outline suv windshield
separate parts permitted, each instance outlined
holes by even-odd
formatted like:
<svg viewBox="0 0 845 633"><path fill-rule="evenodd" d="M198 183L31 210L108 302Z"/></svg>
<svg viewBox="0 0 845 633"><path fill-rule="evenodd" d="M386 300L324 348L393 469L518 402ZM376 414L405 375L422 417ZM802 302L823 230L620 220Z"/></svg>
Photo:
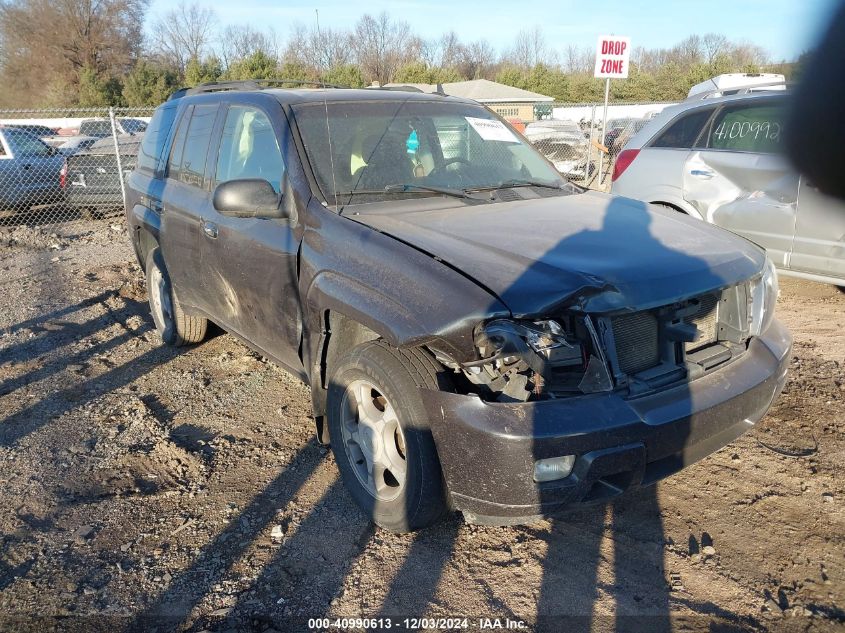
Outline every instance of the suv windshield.
<svg viewBox="0 0 845 633"><path fill-rule="evenodd" d="M354 201L381 200L398 195L453 195L468 191L527 185L557 188L565 187L567 182L533 147L483 107L469 104L426 101L358 101L297 105L294 110L307 155L319 185L327 200L346 205L356 194L363 194Z"/></svg>

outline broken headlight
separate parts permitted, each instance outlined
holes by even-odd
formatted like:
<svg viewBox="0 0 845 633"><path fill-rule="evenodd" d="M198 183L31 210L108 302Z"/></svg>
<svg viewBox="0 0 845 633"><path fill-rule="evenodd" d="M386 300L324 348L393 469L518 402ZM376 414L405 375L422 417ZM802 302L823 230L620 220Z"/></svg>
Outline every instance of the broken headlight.
<svg viewBox="0 0 845 633"><path fill-rule="evenodd" d="M606 390L613 386L605 363L596 356L597 343L591 336L595 331L571 318L566 328L557 320L517 321L497 319L476 328L474 339L480 360L462 364L461 369L471 382L489 389L499 401L525 401L531 398L557 397Z"/></svg>
<svg viewBox="0 0 845 633"><path fill-rule="evenodd" d="M775 306L778 294L778 282L776 270L771 260L767 255L763 269L760 275L751 280L750 284L751 296L751 310L749 334L753 336L758 336L767 330L774 316Z"/></svg>

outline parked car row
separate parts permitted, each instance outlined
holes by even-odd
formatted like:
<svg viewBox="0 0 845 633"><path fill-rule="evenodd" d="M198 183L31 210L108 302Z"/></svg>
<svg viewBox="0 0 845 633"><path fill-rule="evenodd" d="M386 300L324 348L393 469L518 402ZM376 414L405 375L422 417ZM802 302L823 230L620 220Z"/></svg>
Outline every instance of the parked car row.
<svg viewBox="0 0 845 633"><path fill-rule="evenodd" d="M59 152L25 130L15 127L0 127L0 210L22 210L48 201L57 200L62 197L60 174L65 159Z"/></svg>
<svg viewBox="0 0 845 633"><path fill-rule="evenodd" d="M34 207L43 208L68 209L85 214L120 210L122 206L121 183L113 138L80 137L64 147L51 146L35 134L44 130L4 124L0 129L0 212L6 214L27 211ZM124 134L118 138L121 167L126 174L134 168L138 145L144 134Z"/></svg>

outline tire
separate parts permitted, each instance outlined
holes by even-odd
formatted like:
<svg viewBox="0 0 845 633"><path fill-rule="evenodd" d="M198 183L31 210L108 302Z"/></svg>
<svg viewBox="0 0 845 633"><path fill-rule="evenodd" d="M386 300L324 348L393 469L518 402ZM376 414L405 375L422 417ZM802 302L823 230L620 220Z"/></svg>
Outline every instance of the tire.
<svg viewBox="0 0 845 633"><path fill-rule="evenodd" d="M152 316L157 330L163 342L168 345L177 346L199 343L204 339L207 331L208 321L205 317L192 316L185 314L172 287L160 249L156 248L148 254L145 265L147 290Z"/></svg>
<svg viewBox="0 0 845 633"><path fill-rule="evenodd" d="M395 532L408 532L432 525L445 515L448 508L440 463L422 399L421 388L438 389L438 367L433 359L420 350L399 350L380 340L366 343L356 348L339 361L330 381L327 404L327 419L332 448L343 482L358 505L379 527ZM377 431L378 423L370 420L373 415L382 419L383 431ZM386 461L392 462L380 477L375 474ZM404 458L404 480L401 466L393 467ZM369 404L358 406L359 401L369 399ZM391 431L394 424L399 432ZM358 438L352 436L357 430Z"/></svg>

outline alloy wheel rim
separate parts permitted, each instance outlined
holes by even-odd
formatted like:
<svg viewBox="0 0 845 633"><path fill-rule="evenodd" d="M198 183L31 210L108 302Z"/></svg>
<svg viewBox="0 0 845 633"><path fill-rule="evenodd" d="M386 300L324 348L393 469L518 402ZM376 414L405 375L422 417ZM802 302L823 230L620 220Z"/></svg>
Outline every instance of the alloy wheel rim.
<svg viewBox="0 0 845 633"><path fill-rule="evenodd" d="M380 501L390 501L396 499L404 489L407 477L407 462L405 438L393 407L377 387L367 380L356 380L347 387L342 404L341 430L344 449L359 481L373 497Z"/></svg>
<svg viewBox="0 0 845 633"><path fill-rule="evenodd" d="M164 277L158 267L154 267L151 273L151 287L149 290L155 314L162 330L163 331L167 330L172 320L172 304L170 294L164 281Z"/></svg>

